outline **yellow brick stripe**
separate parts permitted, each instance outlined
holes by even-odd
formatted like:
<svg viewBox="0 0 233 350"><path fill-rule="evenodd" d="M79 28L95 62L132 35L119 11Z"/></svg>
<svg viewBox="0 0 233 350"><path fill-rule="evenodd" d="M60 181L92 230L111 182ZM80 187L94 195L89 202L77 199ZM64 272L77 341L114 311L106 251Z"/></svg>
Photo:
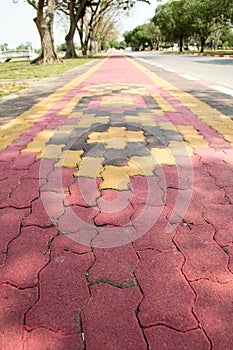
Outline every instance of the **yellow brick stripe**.
<svg viewBox="0 0 233 350"><path fill-rule="evenodd" d="M28 110L23 113L19 116L7 123L0 127L0 151L4 149L9 145L24 132L36 122L45 114L56 104L78 85L84 81L88 77L92 74L104 63L107 57L96 64L87 71L60 88L50 95L34 105ZM79 99L79 97L74 97L71 101L70 100L61 112L61 114L70 113Z"/></svg>
<svg viewBox="0 0 233 350"><path fill-rule="evenodd" d="M170 83L149 70L134 60L130 58L128 58L134 65L154 82L159 86L166 91L172 96L176 98L182 105L186 107L195 115L207 125L211 127L217 131L221 136L233 146L233 122L230 117L229 117L214 109L204 102L201 101L195 97L181 90Z"/></svg>

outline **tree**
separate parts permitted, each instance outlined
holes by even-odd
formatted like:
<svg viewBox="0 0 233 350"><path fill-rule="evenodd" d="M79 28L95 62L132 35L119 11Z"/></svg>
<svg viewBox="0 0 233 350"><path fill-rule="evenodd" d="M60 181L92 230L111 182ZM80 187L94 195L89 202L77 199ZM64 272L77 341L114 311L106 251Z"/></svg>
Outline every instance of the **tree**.
<svg viewBox="0 0 233 350"><path fill-rule="evenodd" d="M55 0L26 0L36 11L36 17L33 19L36 25L40 36L41 44L41 52L39 56L34 60L30 63L46 64L45 63L61 62L62 60L58 57L55 46L54 41L54 18L56 9L57 1Z"/></svg>
<svg viewBox="0 0 233 350"><path fill-rule="evenodd" d="M92 21L96 11L96 8L98 8L101 2L103 6L107 7L118 4L121 8L126 10L130 8L134 5L136 1L139 1L149 3L149 0L59 0L58 6L58 10L66 14L69 18L69 30L65 38L66 42L67 51L66 52L65 58L69 58L76 57L76 54L74 42L74 36L77 26L80 28L80 31L83 31L85 26L84 21L84 17L86 14L88 8L92 8L92 17L89 17L89 20ZM87 51L86 39L82 38L83 42L83 50L84 54ZM90 30L89 39L90 40L92 34ZM84 36L84 33L80 32L79 35ZM90 27L92 27L92 22Z"/></svg>
<svg viewBox="0 0 233 350"><path fill-rule="evenodd" d="M162 5L160 5L156 8L154 16L152 20L156 26L158 26L160 30L162 35L165 37L166 41L174 42L178 40L179 42L179 49L182 53L184 41L188 39L191 33L190 17L187 6L188 2L187 0L177 0L175 1L170 1Z"/></svg>
<svg viewBox="0 0 233 350"><path fill-rule="evenodd" d="M86 12L84 17L80 19L80 21L77 26L79 34L82 50L82 54L85 55L87 54L88 45L90 44L90 50L92 53L93 46L94 41L95 43L95 51L103 49L104 43L107 39L107 37L112 36L112 31L116 32L115 28L115 24L114 20L119 12L119 2L115 0L97 0L86 8Z"/></svg>
<svg viewBox="0 0 233 350"><path fill-rule="evenodd" d="M190 23L191 23L194 32L199 36L201 45L201 52L205 51L204 50L207 38L214 32L224 28L230 25L232 21L233 17L232 15L233 11L233 4L232 0L188 0L188 10L191 17Z"/></svg>
<svg viewBox="0 0 233 350"><path fill-rule="evenodd" d="M0 50L4 51L8 50L8 44L6 43L2 43L4 44L0 44Z"/></svg>
<svg viewBox="0 0 233 350"><path fill-rule="evenodd" d="M69 30L65 38L66 44L66 51L65 58L73 58L77 57L77 56L74 43L74 37L77 26L78 21L84 17L86 10L87 5L89 5L91 0L63 0L65 1L60 0L58 4L58 10L61 11L68 16L69 20Z"/></svg>
<svg viewBox="0 0 233 350"><path fill-rule="evenodd" d="M140 49L145 50L145 48L149 46L152 48L153 46L153 37L151 31L151 23L146 23L148 24L140 25L138 26L131 31L126 32L123 34L126 44L131 46L133 49L137 49L142 48Z"/></svg>

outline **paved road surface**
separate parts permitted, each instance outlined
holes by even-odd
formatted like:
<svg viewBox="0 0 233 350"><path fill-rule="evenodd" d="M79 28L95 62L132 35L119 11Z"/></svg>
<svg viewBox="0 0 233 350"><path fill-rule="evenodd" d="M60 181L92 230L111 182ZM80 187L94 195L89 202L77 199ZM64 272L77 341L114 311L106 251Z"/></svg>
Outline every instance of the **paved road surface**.
<svg viewBox="0 0 233 350"><path fill-rule="evenodd" d="M129 52L128 54L134 57L138 57L166 70L170 70L176 72L180 75L189 80L199 80L204 82L216 88L219 85L226 89L230 89L229 94L233 97L233 58L214 56L216 57L204 56L183 55L175 54L164 54L157 52Z"/></svg>
<svg viewBox="0 0 233 350"><path fill-rule="evenodd" d="M205 349L228 350L233 348L233 291L233 165L233 131L232 98L193 81L188 81L174 74L120 55L115 55L95 62L48 84L49 91L30 93L30 99L25 92L18 98L1 103L2 123L0 131L0 171L1 176L0 205L0 301L0 349L7 350L97 350L101 349L116 350Z"/></svg>

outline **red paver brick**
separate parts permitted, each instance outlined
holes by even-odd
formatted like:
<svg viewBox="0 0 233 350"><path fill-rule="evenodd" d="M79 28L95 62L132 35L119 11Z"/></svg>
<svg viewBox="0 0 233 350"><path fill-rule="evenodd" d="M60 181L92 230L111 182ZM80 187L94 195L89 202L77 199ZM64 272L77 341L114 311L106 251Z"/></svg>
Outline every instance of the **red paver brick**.
<svg viewBox="0 0 233 350"><path fill-rule="evenodd" d="M2 204L4 206L12 206L18 208L25 208L30 206L30 203L34 200L39 197L39 181L34 179L21 179L19 184L13 188L11 192L9 197L4 200Z"/></svg>
<svg viewBox="0 0 233 350"><path fill-rule="evenodd" d="M25 174L25 170L9 170L9 167L4 175L4 179L0 181L0 206L3 207L8 205L9 204L5 201L8 201L10 196L13 189L20 184L20 181L24 174Z"/></svg>
<svg viewBox="0 0 233 350"><path fill-rule="evenodd" d="M20 152L19 148L12 146L8 146L7 148L0 152L0 162L9 162L13 160L18 156Z"/></svg>
<svg viewBox="0 0 233 350"><path fill-rule="evenodd" d="M178 188L178 170L176 166L172 166L165 165L161 166L157 166L156 169L156 173L159 178L159 184L161 188L167 188L169 187L174 188Z"/></svg>
<svg viewBox="0 0 233 350"><path fill-rule="evenodd" d="M182 221L199 225L203 224L204 220L203 219L203 215L204 209L202 205L194 200L192 190L182 190L170 188L165 191L165 202L169 209L169 213L168 218L171 222L178 223L178 224Z"/></svg>
<svg viewBox="0 0 233 350"><path fill-rule="evenodd" d="M210 176L205 176L201 175L198 179L195 179L195 182L193 188L193 199L201 203L204 203L208 202L214 204L227 204L227 201L225 197L225 191L219 187L215 185L215 179Z"/></svg>
<svg viewBox="0 0 233 350"><path fill-rule="evenodd" d="M10 162L8 165L8 162L0 162L0 181L6 179L8 177L9 173L9 166Z"/></svg>
<svg viewBox="0 0 233 350"><path fill-rule="evenodd" d="M139 236L138 232L136 230L133 226L128 226L118 227L110 225L105 225L107 226L99 227L98 230L98 235L93 239L92 244L93 247L104 248L111 248L125 245L132 242L138 238Z"/></svg>
<svg viewBox="0 0 233 350"><path fill-rule="evenodd" d="M139 236L137 240L133 242L133 246L138 250L149 249L156 249L161 251L165 251L174 250L175 246L172 241L173 235L174 237L174 232L168 233L166 230L169 223L166 217L168 211L165 207L161 214L161 216L156 219L154 223L147 228L148 223L148 219L142 219L141 222L133 220L134 225L138 232ZM153 217L153 213L156 209L152 207L146 207L149 218ZM149 222L150 223L151 219Z"/></svg>
<svg viewBox="0 0 233 350"><path fill-rule="evenodd" d="M64 205L64 197L62 193L59 193L46 191L41 193L40 197L42 201L43 205L44 208L52 223L56 223L58 218L63 214L65 210ZM42 216L41 220L39 215L38 217L38 213L34 212L33 212L33 201L32 206L32 212L30 216L26 219L26 222L34 221L40 223L40 226L43 226L43 216ZM47 222L47 218L46 216L46 220Z"/></svg>
<svg viewBox="0 0 233 350"><path fill-rule="evenodd" d="M96 201L99 196L100 196L100 192L98 188L98 186L101 181L101 179L97 179L85 178L81 177L79 178L74 180L74 181L69 187L69 193L66 194L66 205L70 205L91 206L96 206ZM77 119L76 122L77 124Z"/></svg>
<svg viewBox="0 0 233 350"><path fill-rule="evenodd" d="M233 245L231 245L227 247L227 249L229 256L230 260L229 261L229 269L233 274Z"/></svg>
<svg viewBox="0 0 233 350"><path fill-rule="evenodd" d="M149 344L151 350L157 350L161 349L172 350L185 350L183 349L192 350L196 350L197 348L200 350L210 350L210 344L207 338L202 330L198 329L192 330L188 332L183 333L163 326L150 327L152 328L145 329L145 334Z"/></svg>
<svg viewBox="0 0 233 350"><path fill-rule="evenodd" d="M190 280L195 280L203 278L224 283L233 280L233 276L228 269L228 262L229 258L222 248L218 246L214 239L215 232L212 226L205 224L206 225L195 226L190 230L187 226L179 228L174 240L178 247L185 257L185 262L182 270L187 278Z"/></svg>
<svg viewBox="0 0 233 350"><path fill-rule="evenodd" d="M215 238L218 244L222 246L230 245L233 241L233 214L232 205L231 205L224 204L226 205L209 204L209 203L205 205L206 209L204 211L204 216L213 226L216 230Z"/></svg>
<svg viewBox="0 0 233 350"><path fill-rule="evenodd" d="M13 286L7 285L0 285L0 297L1 301L0 306L0 348L3 350L13 350L11 349L23 350L22 337L24 326L24 315L31 306L36 302L37 296L37 288L31 288L27 290L19 290Z"/></svg>
<svg viewBox="0 0 233 350"><path fill-rule="evenodd" d="M130 199L132 198L132 193L129 191L120 191L108 189L109 190L103 190L101 193L101 197L98 198L97 201L98 206L101 212L106 213L114 213L123 210L128 206L129 206Z"/></svg>
<svg viewBox="0 0 233 350"><path fill-rule="evenodd" d="M74 173L74 169L66 168L62 168L58 167L60 168L54 168L56 169L52 172L48 174L48 179L46 184L41 187L42 191L50 191L61 192L68 191L68 186L69 186L73 183L74 179L73 180L72 174Z"/></svg>
<svg viewBox="0 0 233 350"><path fill-rule="evenodd" d="M133 216L132 216L131 220L138 234L138 238L141 237L147 233L152 229L157 226L161 224L157 223L160 222L160 217L164 216L165 212L167 213L166 207L164 206L157 206L141 205L137 205L133 207L135 211ZM166 233L169 223L170 222L167 222L167 228L166 226L165 229Z"/></svg>
<svg viewBox="0 0 233 350"><path fill-rule="evenodd" d="M134 176L136 177L132 177L130 184L132 195L131 203L134 205L146 204L150 206L159 206L164 204L162 199L163 197L163 191L161 190L160 181L161 180L156 177L150 177Z"/></svg>
<svg viewBox="0 0 233 350"><path fill-rule="evenodd" d="M41 161L37 161L30 165L29 166L28 171L24 173L26 174L24 176L25 178L38 179L43 180L41 179L46 179L48 176L53 170L53 164L54 164L56 160L54 160L42 159Z"/></svg>
<svg viewBox="0 0 233 350"><path fill-rule="evenodd" d="M131 215L132 217L134 211L132 206L128 203L128 205L122 210L117 210L115 205L112 206L112 208L111 209L111 204L109 202L109 210L111 211L105 212L107 211L103 212L102 211L98 213L94 220L97 226L110 225L122 227L127 226L131 224Z"/></svg>
<svg viewBox="0 0 233 350"><path fill-rule="evenodd" d="M209 173L215 178L216 184L217 186L222 187L226 186L227 187L232 187L233 185L233 171L232 166L229 165L223 162L220 163L222 164L216 164L213 166L209 168Z"/></svg>
<svg viewBox="0 0 233 350"><path fill-rule="evenodd" d="M233 349L233 334L232 330L233 318L232 306L233 300L232 292L233 288L233 282L221 284L205 280L200 280L192 283L192 285L197 294L197 298L194 307L194 311L201 325L210 339L213 349Z"/></svg>
<svg viewBox="0 0 233 350"><path fill-rule="evenodd" d="M101 349L118 350L125 350L129 349L140 350L146 350L147 347L135 313L142 297L138 288L139 287L134 287L123 289L118 288L105 284L102 284L91 287L91 292L92 298L82 313L83 328L87 349L92 350Z"/></svg>
<svg viewBox="0 0 233 350"><path fill-rule="evenodd" d="M15 285L20 288L25 288L35 286L38 282L38 273L50 260L48 248L49 241L57 234L57 229L44 229L34 226L21 228L21 234L14 240L10 244L8 248L7 260L1 268L0 270L1 274L0 279L0 283L9 283Z"/></svg>
<svg viewBox="0 0 233 350"><path fill-rule="evenodd" d="M129 280L134 278L133 272L138 262L138 259L136 253L131 245L124 245L124 246L106 249L102 249L94 248L94 253L96 258L95 263L89 272L89 278L91 282L102 280L107 280L115 282L122 284Z"/></svg>
<svg viewBox="0 0 233 350"><path fill-rule="evenodd" d="M27 332L25 336L24 350L78 350L82 350L82 343L81 338L79 334L67 335L67 336L53 332L47 329L40 328L30 331L32 332Z"/></svg>
<svg viewBox="0 0 233 350"><path fill-rule="evenodd" d="M203 225L205 222L204 217L203 219L204 208L201 204L192 200L189 205L186 212L182 217L183 221L192 225Z"/></svg>
<svg viewBox="0 0 233 350"><path fill-rule="evenodd" d="M2 264L6 256L6 252L8 243L20 233L20 224L23 217L27 214L28 214L28 210L26 209L20 209L20 210L8 207L9 208L0 209L0 265Z"/></svg>
<svg viewBox="0 0 233 350"><path fill-rule="evenodd" d="M27 144L31 142L33 138L33 136L31 135L25 135L23 134L18 137L18 138L13 141L11 145L19 148L19 150L21 150L27 146Z"/></svg>
<svg viewBox="0 0 233 350"><path fill-rule="evenodd" d="M44 208L44 206L43 202L41 198L39 198L32 202L31 209L31 213L23 220L23 224L26 225L35 225L43 227L47 227L53 225L55 220L55 219L53 216L54 221L51 220L46 211ZM57 198L56 194L52 193L53 198L54 200L56 196ZM60 215L63 213L64 212L62 211L61 210ZM51 207L54 209L54 206ZM52 202L53 204L53 199ZM57 214L58 215L59 217L59 214ZM62 209L63 210L63 206Z"/></svg>
<svg viewBox="0 0 233 350"><path fill-rule="evenodd" d="M50 247L52 252L53 251L56 253L54 254L58 254L58 252L66 251L70 251L75 253L80 254L88 252L91 252L91 248L89 246L80 244L81 243L76 242L75 237L74 239L73 235L65 235L61 234L57 236L56 236L52 242Z"/></svg>
<svg viewBox="0 0 233 350"><path fill-rule="evenodd" d="M28 135L35 137L38 133L42 131L42 128L37 124L39 123L35 123L35 124L26 130L23 134L23 136L30 136Z"/></svg>
<svg viewBox="0 0 233 350"><path fill-rule="evenodd" d="M88 270L93 263L93 259L92 254L86 254L78 255L68 251L64 251L58 255L52 254L52 260L40 274L40 299L29 311L26 318L26 325L28 330L29 330L39 327L47 328L56 332L61 332L67 335L77 333L77 319L78 313L89 299L89 292L85 276L86 271Z"/></svg>
<svg viewBox="0 0 233 350"><path fill-rule="evenodd" d="M12 162L11 168L14 169L28 169L30 165L34 163L37 155L39 154L37 153L33 153L29 152L27 153L20 153L18 157Z"/></svg>
<svg viewBox="0 0 233 350"><path fill-rule="evenodd" d="M88 229L90 230L94 228L94 224L93 219L97 214L98 212L99 211L94 208L89 208L78 206L74 206L70 207L67 207L65 213L59 219L58 227L59 231L63 232L64 233L74 233L80 231L84 229Z"/></svg>
<svg viewBox="0 0 233 350"><path fill-rule="evenodd" d="M193 291L181 272L181 268L184 260L182 256L179 252L167 252L161 253L157 251L146 250L139 253L141 259L135 271L136 277L142 289L144 297L139 309L139 318L143 326L146 327L158 324L163 324L181 331L186 331L197 327L197 322L192 313L192 306L195 296Z"/></svg>

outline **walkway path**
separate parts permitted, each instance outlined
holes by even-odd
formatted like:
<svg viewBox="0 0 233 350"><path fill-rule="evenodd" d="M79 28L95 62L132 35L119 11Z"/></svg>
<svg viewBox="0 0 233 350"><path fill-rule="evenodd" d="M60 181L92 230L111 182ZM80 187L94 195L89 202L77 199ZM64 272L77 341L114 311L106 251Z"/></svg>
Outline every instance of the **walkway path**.
<svg viewBox="0 0 233 350"><path fill-rule="evenodd" d="M233 195L233 121L208 105L174 86L132 59L121 56L112 56L102 60L0 128L1 209L0 224L1 235L0 246L0 349L5 350L99 350L222 349L229 350L233 348L233 213L232 209Z"/></svg>

